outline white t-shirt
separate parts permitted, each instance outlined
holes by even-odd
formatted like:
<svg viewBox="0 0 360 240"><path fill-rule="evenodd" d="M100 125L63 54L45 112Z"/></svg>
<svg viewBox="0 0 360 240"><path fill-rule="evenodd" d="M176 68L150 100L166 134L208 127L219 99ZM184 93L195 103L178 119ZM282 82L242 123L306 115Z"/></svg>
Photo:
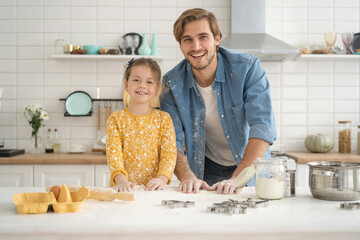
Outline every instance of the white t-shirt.
<svg viewBox="0 0 360 240"><path fill-rule="evenodd" d="M218 111L216 97L211 85L204 88L196 84L202 96L205 106L206 111L205 122L205 145L206 143L205 153L206 157L219 164L225 166L230 166L237 165L230 150L227 143L220 121Z"/></svg>

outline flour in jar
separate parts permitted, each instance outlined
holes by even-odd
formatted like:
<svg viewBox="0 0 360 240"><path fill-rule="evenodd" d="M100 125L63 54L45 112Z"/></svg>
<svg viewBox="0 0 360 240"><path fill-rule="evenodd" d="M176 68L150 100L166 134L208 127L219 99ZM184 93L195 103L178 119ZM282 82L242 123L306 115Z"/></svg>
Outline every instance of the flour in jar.
<svg viewBox="0 0 360 240"><path fill-rule="evenodd" d="M284 197L285 187L285 181L282 180L282 181L275 178L256 178L255 185L256 194L259 198L264 199L280 199Z"/></svg>

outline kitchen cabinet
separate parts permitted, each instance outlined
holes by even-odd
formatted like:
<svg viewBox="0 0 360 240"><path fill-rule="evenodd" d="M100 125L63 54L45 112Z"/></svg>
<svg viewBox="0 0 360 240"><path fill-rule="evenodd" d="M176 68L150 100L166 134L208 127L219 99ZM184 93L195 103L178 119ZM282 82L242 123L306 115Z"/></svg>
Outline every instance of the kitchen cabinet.
<svg viewBox="0 0 360 240"><path fill-rule="evenodd" d="M162 61L164 57L158 56L152 56L132 55L99 55L81 54L77 54L73 55L69 54L70 55L64 54L59 54L57 55L55 54L51 56L52 59L59 60L107 60L122 60L127 61L132 59L133 58L137 59L143 57L148 58L152 58L153 60Z"/></svg>
<svg viewBox="0 0 360 240"><path fill-rule="evenodd" d="M111 177L108 165L104 164L98 164L96 165L95 166L95 187L108 187L109 185L110 177Z"/></svg>
<svg viewBox="0 0 360 240"><path fill-rule="evenodd" d="M64 184L78 186L84 185L89 186L93 186L95 177L94 172L94 165L86 165L67 164L63 165L34 165L34 187L43 187L55 185L60 185Z"/></svg>
<svg viewBox="0 0 360 240"><path fill-rule="evenodd" d="M5 165L0 165L0 187L32 187L33 185L33 165L26 165L8 164L3 164Z"/></svg>

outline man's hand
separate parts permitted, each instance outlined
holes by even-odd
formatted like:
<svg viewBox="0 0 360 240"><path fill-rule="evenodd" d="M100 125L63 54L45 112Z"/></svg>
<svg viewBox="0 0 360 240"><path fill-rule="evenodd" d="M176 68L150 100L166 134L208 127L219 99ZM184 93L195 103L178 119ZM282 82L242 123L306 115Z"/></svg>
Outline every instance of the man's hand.
<svg viewBox="0 0 360 240"><path fill-rule="evenodd" d="M156 178L154 178L149 181L144 190L147 191L152 191L156 190L157 191L165 189L165 187L168 181L168 178L166 176L160 175Z"/></svg>
<svg viewBox="0 0 360 240"><path fill-rule="evenodd" d="M221 181L222 182L218 182L210 187L214 192L216 189L217 193L222 194L228 195L231 194L236 194L242 190L240 190L236 189L235 184L235 179L230 178L232 179L230 179Z"/></svg>
<svg viewBox="0 0 360 240"><path fill-rule="evenodd" d="M184 177L183 181L179 184L179 191L185 193L199 193L199 190L202 189L210 191L213 189L204 181L197 178L192 174L188 174L188 175Z"/></svg>

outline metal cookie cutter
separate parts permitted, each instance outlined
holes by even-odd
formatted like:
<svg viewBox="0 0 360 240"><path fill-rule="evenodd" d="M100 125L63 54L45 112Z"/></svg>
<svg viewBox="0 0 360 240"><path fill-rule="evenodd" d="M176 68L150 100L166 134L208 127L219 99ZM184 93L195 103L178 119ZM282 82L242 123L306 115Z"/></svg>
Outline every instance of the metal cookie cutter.
<svg viewBox="0 0 360 240"><path fill-rule="evenodd" d="M340 208L351 210L360 209L360 202L352 202L350 203L342 203L340 204Z"/></svg>
<svg viewBox="0 0 360 240"><path fill-rule="evenodd" d="M171 200L162 200L160 205L167 206L170 208L187 208L192 207L196 204L195 203L194 201L187 201Z"/></svg>
<svg viewBox="0 0 360 240"><path fill-rule="evenodd" d="M269 206L269 200L258 200L249 198L245 201L240 201L229 199L228 201L224 201L220 203L215 203L211 206L207 208L208 213L209 212L220 213L226 213L230 215L237 214L244 214L247 212L247 208L254 208L265 207Z"/></svg>

